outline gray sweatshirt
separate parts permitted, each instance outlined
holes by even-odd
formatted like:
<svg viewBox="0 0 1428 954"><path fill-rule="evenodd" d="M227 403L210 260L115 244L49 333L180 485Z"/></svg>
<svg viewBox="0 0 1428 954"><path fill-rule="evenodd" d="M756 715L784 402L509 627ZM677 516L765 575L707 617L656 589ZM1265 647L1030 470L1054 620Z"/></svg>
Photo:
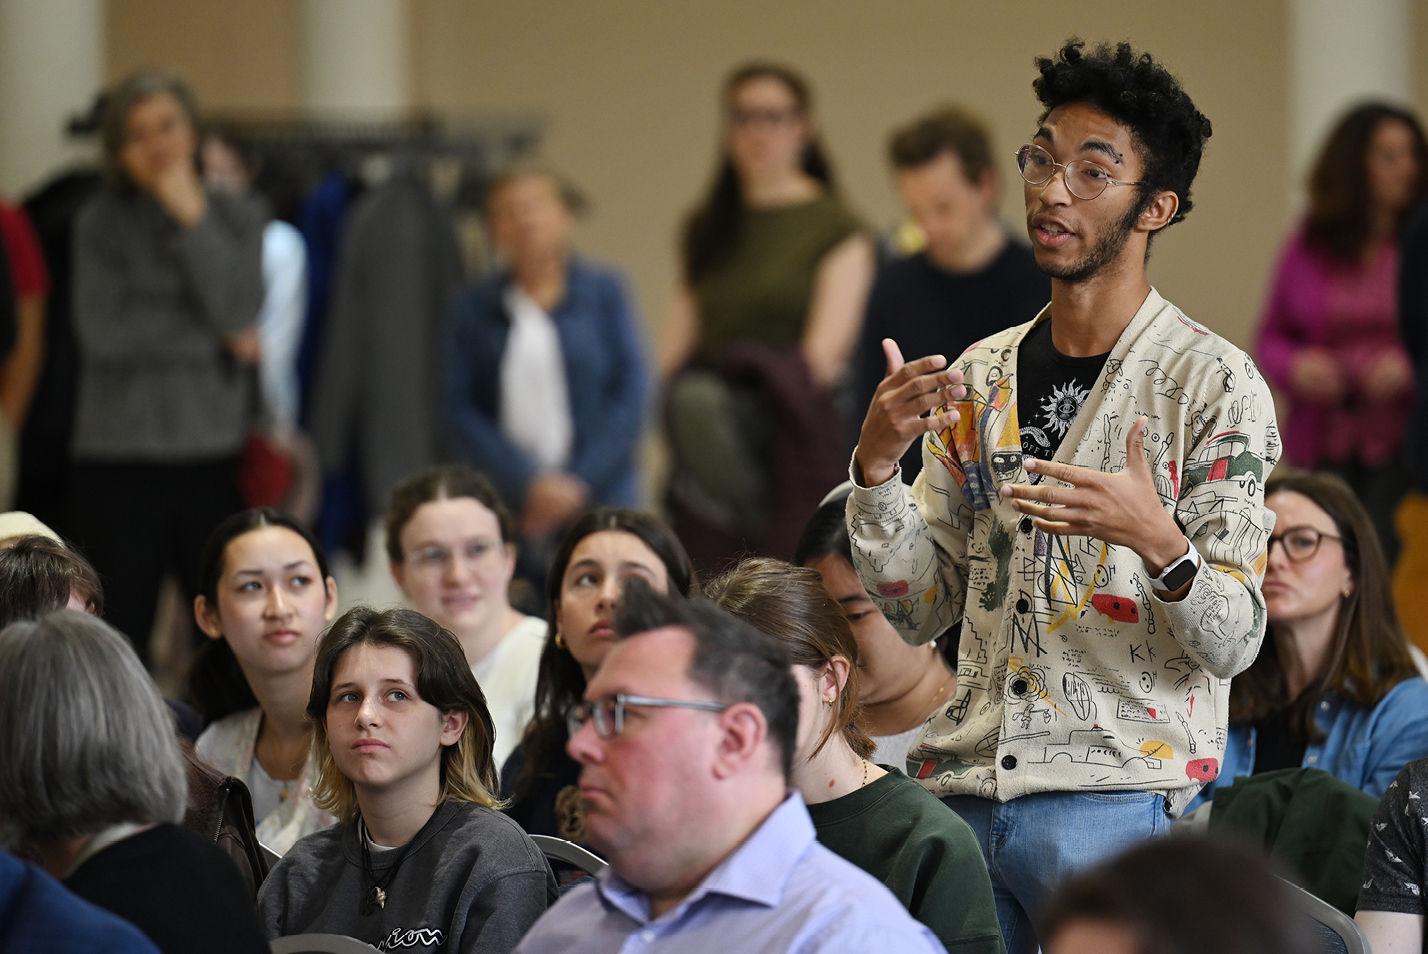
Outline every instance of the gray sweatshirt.
<svg viewBox="0 0 1428 954"><path fill-rule="evenodd" d="M505 954L513 949L533 923L558 899L556 884L543 854L518 825L502 814L468 802L445 802L413 841L391 881L385 885L385 905L367 916L360 913L365 886L358 824L340 824L300 839L268 876L259 895L260 916L269 938L308 933L328 933L352 936L383 950L414 954ZM372 851L372 868L378 881L383 880L401 851Z"/></svg>
<svg viewBox="0 0 1428 954"><path fill-rule="evenodd" d="M95 195L81 210L75 228L73 314L82 356L73 447L75 459L92 461L186 463L237 455L249 426L253 372L237 364L223 347L223 335L254 327L263 297L261 254L265 210L256 199L210 193L205 218L184 230L151 198L129 188L108 188Z"/></svg>

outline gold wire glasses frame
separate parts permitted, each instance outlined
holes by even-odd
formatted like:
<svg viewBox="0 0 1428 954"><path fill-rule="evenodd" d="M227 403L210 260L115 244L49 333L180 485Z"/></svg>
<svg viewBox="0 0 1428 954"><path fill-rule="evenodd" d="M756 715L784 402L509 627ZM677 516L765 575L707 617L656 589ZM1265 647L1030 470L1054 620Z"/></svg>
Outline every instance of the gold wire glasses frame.
<svg viewBox="0 0 1428 954"><path fill-rule="evenodd" d="M622 733L624 726L625 710L627 706L639 706L673 708L683 708L722 713L730 707L725 704L692 700L675 700L622 694L606 695L589 703L581 703L572 708L567 715L567 728L572 738L589 722L593 720L596 733L600 738L607 739Z"/></svg>
<svg viewBox="0 0 1428 954"><path fill-rule="evenodd" d="M1341 536L1321 532L1311 527L1303 526L1295 526L1278 535L1273 535L1269 538L1266 554L1267 559L1272 552L1274 546L1277 542L1283 547L1286 557L1292 562L1302 562L1312 558L1317 552L1323 540L1327 539L1342 542Z"/></svg>
<svg viewBox="0 0 1428 954"><path fill-rule="evenodd" d="M1089 201L1100 196L1109 185L1141 185L1141 182L1113 179L1103 167L1089 160L1075 160L1066 164L1057 163L1048 151L1034 144L1025 144L1016 152L1016 160L1019 171L1024 180L1030 184L1039 186L1048 183L1056 174L1057 169L1063 170L1067 189L1074 197Z"/></svg>

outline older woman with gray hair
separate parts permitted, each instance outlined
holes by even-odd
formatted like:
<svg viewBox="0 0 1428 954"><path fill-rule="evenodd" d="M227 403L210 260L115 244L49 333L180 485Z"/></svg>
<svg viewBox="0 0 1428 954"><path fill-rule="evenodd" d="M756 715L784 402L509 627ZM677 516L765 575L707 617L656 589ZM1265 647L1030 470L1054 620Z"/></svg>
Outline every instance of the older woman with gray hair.
<svg viewBox="0 0 1428 954"><path fill-rule="evenodd" d="M106 618L132 640L144 660L164 572L173 571L190 601L197 596L197 565L206 537L223 518L244 508L237 486L237 464L249 430L260 349L256 326L264 292L261 265L264 208L253 198L205 190L197 170L198 117L192 94L180 79L146 71L124 79L111 90L100 124L108 182L79 212L74 235L73 319L82 357L72 447L71 530L111 592Z"/></svg>
<svg viewBox="0 0 1428 954"><path fill-rule="evenodd" d="M187 790L184 769L168 710L131 647L112 627L85 613L64 609L38 620L13 623L0 632L0 794L0 845L40 864L76 894L138 926L165 954L259 954L268 950L247 891L233 862L220 850L179 825L184 816Z"/></svg>

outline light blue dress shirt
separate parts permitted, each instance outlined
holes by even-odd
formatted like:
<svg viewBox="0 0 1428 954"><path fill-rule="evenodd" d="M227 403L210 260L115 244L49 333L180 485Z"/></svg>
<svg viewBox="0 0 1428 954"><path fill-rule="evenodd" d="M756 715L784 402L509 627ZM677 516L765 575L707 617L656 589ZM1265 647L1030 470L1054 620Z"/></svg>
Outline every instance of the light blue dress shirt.
<svg viewBox="0 0 1428 954"><path fill-rule="evenodd" d="M592 884L580 885L543 915L516 949L516 954L644 954L648 952L678 952L682 954L752 954L891 951L926 954L945 950L928 928L914 920L883 884L816 842L814 827L799 793L793 792L740 847L722 861L677 907L651 920L647 895L606 868Z"/></svg>
<svg viewBox="0 0 1428 954"><path fill-rule="evenodd" d="M1308 744L1301 767L1321 769L1378 799L1408 761L1428 757L1428 683L1416 676L1394 686L1375 707L1361 707L1332 692L1319 703L1315 720L1326 735L1325 741ZM1189 812L1213 797L1215 787L1232 785L1236 777L1252 775L1256 748L1256 729L1244 723L1229 726L1226 748L1219 775L1186 807Z"/></svg>

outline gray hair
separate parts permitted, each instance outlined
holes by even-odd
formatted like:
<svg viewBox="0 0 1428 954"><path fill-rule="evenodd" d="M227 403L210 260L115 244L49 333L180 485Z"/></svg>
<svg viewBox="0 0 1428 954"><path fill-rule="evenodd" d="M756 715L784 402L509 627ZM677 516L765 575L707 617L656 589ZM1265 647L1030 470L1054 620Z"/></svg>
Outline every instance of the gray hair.
<svg viewBox="0 0 1428 954"><path fill-rule="evenodd" d="M0 630L0 765L0 845L11 848L93 833L116 823L146 824L183 821L187 798L187 780L174 727L166 705L127 640L105 622L75 610L59 610L36 621L18 621Z"/></svg>
<svg viewBox="0 0 1428 954"><path fill-rule="evenodd" d="M196 101L189 86L177 76L157 71L141 71L129 75L120 81L106 94L100 120L100 137L104 152L108 175L122 178L118 158L124 144L126 124L131 110L141 101L154 95L165 94L172 96L180 106L193 126L197 142L200 123Z"/></svg>

